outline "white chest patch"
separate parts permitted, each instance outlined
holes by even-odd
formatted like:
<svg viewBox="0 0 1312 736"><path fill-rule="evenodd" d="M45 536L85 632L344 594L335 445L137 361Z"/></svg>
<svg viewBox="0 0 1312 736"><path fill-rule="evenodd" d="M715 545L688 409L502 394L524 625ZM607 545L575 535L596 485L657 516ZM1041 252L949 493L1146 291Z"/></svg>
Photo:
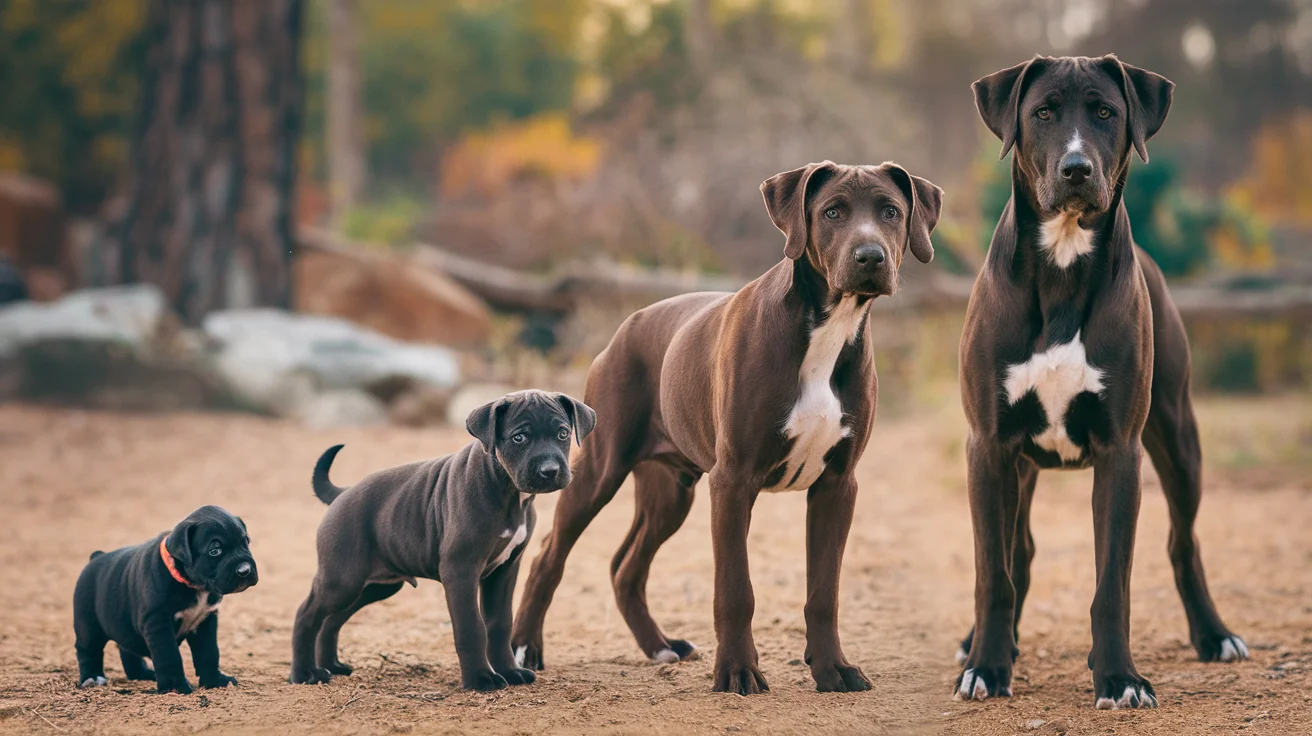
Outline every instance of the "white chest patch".
<svg viewBox="0 0 1312 736"><path fill-rule="evenodd" d="M1089 253L1093 250L1093 231L1080 227L1077 215L1064 212L1040 224L1039 246L1053 264L1061 268L1067 268L1079 257Z"/></svg>
<svg viewBox="0 0 1312 736"><path fill-rule="evenodd" d="M1031 390L1035 392L1044 410L1048 424L1045 430L1032 438L1036 445L1046 450L1057 453L1064 461L1073 462L1081 457L1083 450L1071 440L1065 429L1064 417L1071 401L1079 394L1085 392L1099 393L1103 388L1103 372L1088 363L1085 348L1078 332L1071 341L1033 355L1025 363L1009 366L1004 385L1009 403L1014 404Z"/></svg>
<svg viewBox="0 0 1312 736"><path fill-rule="evenodd" d="M799 371L800 394L783 427L784 436L795 439L785 463L785 470L778 484L762 490L772 492L807 489L818 479L825 467L824 456L842 439L851 435L851 428L842 425L843 413L842 407L831 386L832 371L843 346L854 341L868 311L870 302L858 304L856 297L844 297L832 311L825 322L811 332L809 343Z"/></svg>
<svg viewBox="0 0 1312 736"><path fill-rule="evenodd" d="M518 547L525 542L527 535L526 524L520 524L518 528L513 531L509 529L504 530L499 537L510 540L492 563L493 568L498 567L505 563Z"/></svg>
<svg viewBox="0 0 1312 736"><path fill-rule="evenodd" d="M204 620L220 607L222 597L212 605L208 603L209 594L205 591L198 591L196 603L192 606L176 613L174 619L180 622L177 637L184 637L195 631Z"/></svg>

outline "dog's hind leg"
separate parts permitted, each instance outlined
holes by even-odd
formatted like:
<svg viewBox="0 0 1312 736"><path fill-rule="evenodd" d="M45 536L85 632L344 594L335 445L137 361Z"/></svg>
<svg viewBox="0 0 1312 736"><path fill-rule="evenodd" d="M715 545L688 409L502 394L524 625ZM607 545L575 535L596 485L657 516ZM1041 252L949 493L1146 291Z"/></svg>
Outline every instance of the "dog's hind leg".
<svg viewBox="0 0 1312 736"><path fill-rule="evenodd" d="M1194 527L1201 499L1201 455L1197 427L1188 393L1187 375L1183 387L1178 391L1160 391L1155 380L1153 401L1143 436L1143 442L1157 472L1167 500L1171 519L1171 530L1168 548L1178 592L1182 600L1189 625L1191 641L1201 661L1235 661L1249 658L1249 652L1243 640L1229 630L1221 620L1209 592Z"/></svg>
<svg viewBox="0 0 1312 736"><path fill-rule="evenodd" d="M1019 491L1016 526L1012 542L1012 578L1016 593L1015 624L1015 637L1019 641L1019 623L1024 602L1026 598L1030 581L1030 569L1035 552L1035 547L1030 522L1030 510L1038 476L1038 467L1023 457L1018 461ZM959 664L964 664L969 655L974 633L973 626L960 644L956 657Z"/></svg>
<svg viewBox="0 0 1312 736"><path fill-rule="evenodd" d="M351 666L340 661L338 657L338 642L340 630L354 614L366 606L387 599L403 588L404 582L395 583L375 583L367 585L357 600L346 609L329 615L325 619L316 640L316 663L318 667L326 670L333 675L350 675L354 671Z"/></svg>
<svg viewBox="0 0 1312 736"><path fill-rule="evenodd" d="M678 530L686 518L694 498L694 487L702 473L654 461L638 464L633 473L635 484L635 516L631 529L615 555L611 567L612 581L618 607L642 650L653 661L670 663L688 658L697 647L687 641L667 638L650 615L646 598L646 585L652 561L660 546Z"/></svg>
<svg viewBox="0 0 1312 736"><path fill-rule="evenodd" d="M293 684L317 684L329 682L333 674L326 669L317 665L314 658L316 640L327 619L331 616L347 610L361 596L364 586L345 585L340 581L325 581L322 565L320 571L313 582L309 595L299 608L294 623L292 642L292 663L289 681Z"/></svg>
<svg viewBox="0 0 1312 736"><path fill-rule="evenodd" d="M120 660L127 679L131 681L155 681L156 677L154 670L147 666L144 658L120 649Z"/></svg>
<svg viewBox="0 0 1312 736"><path fill-rule="evenodd" d="M75 648L79 669L78 683L80 688L103 686L108 683L104 671L104 649L109 640L99 629L99 625L87 624L78 626Z"/></svg>
<svg viewBox="0 0 1312 736"><path fill-rule="evenodd" d="M632 468L618 453L598 449L599 443L585 443L584 453L575 465L572 483L560 492L551 529L531 567L514 623L511 642L519 666L534 670L544 669L542 632L546 613L562 577L566 560L572 548L588 525L612 498Z"/></svg>

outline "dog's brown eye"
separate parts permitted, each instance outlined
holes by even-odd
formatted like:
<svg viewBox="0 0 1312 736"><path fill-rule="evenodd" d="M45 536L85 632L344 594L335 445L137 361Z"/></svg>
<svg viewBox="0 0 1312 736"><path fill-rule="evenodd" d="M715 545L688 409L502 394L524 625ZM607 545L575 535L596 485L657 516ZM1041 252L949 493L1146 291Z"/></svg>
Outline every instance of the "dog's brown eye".
<svg viewBox="0 0 1312 736"><path fill-rule="evenodd" d="M561 428L558 432L558 438L561 440L568 440L570 435L570 430L567 428Z"/></svg>
<svg viewBox="0 0 1312 736"><path fill-rule="evenodd" d="M1036 112L1036 116L1041 120L1049 120L1051 116L1051 109L1044 107L1040 107Z"/></svg>
<svg viewBox="0 0 1312 736"><path fill-rule="evenodd" d="M838 219L840 215L839 211L835 208L828 208L824 213L824 215L827 219L834 220Z"/></svg>
<svg viewBox="0 0 1312 736"><path fill-rule="evenodd" d="M517 433L511 437L512 442L516 444L523 444L527 439L525 433Z"/></svg>
<svg viewBox="0 0 1312 736"><path fill-rule="evenodd" d="M899 210L891 206L883 208L882 215L885 220L894 221L900 216Z"/></svg>
<svg viewBox="0 0 1312 736"><path fill-rule="evenodd" d="M1110 107L1106 106L1101 106L1098 111L1098 117L1105 120L1111 117L1113 112Z"/></svg>

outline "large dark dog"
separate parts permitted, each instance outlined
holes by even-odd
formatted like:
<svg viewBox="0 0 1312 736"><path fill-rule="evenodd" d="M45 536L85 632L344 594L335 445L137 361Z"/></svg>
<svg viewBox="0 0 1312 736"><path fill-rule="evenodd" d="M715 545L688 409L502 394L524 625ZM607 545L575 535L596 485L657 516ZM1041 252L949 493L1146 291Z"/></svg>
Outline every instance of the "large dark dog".
<svg viewBox="0 0 1312 736"><path fill-rule="evenodd" d="M1157 470L1170 507L1172 526L1169 550L1195 649L1204 661L1242 659L1249 655L1243 641L1223 624L1209 595L1193 527L1201 496L1199 441L1189 393L1190 357L1185 332L1160 270L1134 243L1122 196L1133 150L1147 162L1145 143L1163 126L1174 87L1165 77L1106 58L1038 58L978 80L973 87L980 117L1003 142L1003 157L1014 147L1012 196L1002 215L972 295L961 345L961 396L969 423L968 480L976 550L975 628L962 644L958 697L979 699L1010 695L1018 625L1034 550L1028 515L1039 469L1092 468L1097 587L1091 611L1093 643L1090 658L1097 708L1156 707L1154 689L1134 668L1129 647L1129 582L1140 498L1140 464L1145 445Z"/></svg>
<svg viewBox="0 0 1312 736"><path fill-rule="evenodd" d="M348 491L332 485L327 472L341 445L326 450L316 466L312 483L317 497L331 505L318 531L319 568L309 595L298 611L294 626L291 683L322 683L335 674L351 674L352 668L338 660L338 635L343 625L363 606L388 598L419 577L443 582L465 688L490 690L534 682L534 673L516 666L509 644L513 593L523 549L535 526L534 495L558 490L570 482L568 458L571 435L582 441L596 424L592 409L563 394L528 391L511 394L471 412L466 427L477 440L454 454L373 473Z"/></svg>
<svg viewBox="0 0 1312 736"><path fill-rule="evenodd" d="M875 410L877 383L866 323L872 299L895 292L904 250L926 263L933 257L929 236L939 217L941 190L895 165L843 167L826 161L774 176L761 186L769 215L786 236L784 260L736 293L700 293L676 297L638 311L625 322L591 367L585 399L596 408L603 427L583 444L573 483L562 493L551 533L534 563L515 623L513 642L522 665L542 668L543 620L573 544L630 473L634 473L637 511L631 530L612 561L612 579L618 606L643 651L654 660L673 663L692 654L694 645L664 635L648 611L644 587L656 550L682 525L693 499L693 487L704 472L710 475L715 573L714 621L717 641L713 689L744 694L766 691L751 630L754 600L748 568L747 535L753 505L760 492L807 490L807 661L820 691L870 690L869 680L842 654L837 627L838 580L857 490L853 468L865 448Z"/></svg>
<svg viewBox="0 0 1312 736"><path fill-rule="evenodd" d="M244 522L220 508L206 505L192 513L171 531L143 544L106 553L95 552L79 577L74 594L74 623L80 687L107 685L103 664L104 647L111 640L117 644L125 674L129 680L155 680L159 692L189 693L192 689L185 676L179 646L183 639L187 640L200 686L210 688L237 684L235 679L220 672L217 639L217 608L225 595L240 592L256 584L258 576ZM153 670L144 663L145 656L151 659Z"/></svg>

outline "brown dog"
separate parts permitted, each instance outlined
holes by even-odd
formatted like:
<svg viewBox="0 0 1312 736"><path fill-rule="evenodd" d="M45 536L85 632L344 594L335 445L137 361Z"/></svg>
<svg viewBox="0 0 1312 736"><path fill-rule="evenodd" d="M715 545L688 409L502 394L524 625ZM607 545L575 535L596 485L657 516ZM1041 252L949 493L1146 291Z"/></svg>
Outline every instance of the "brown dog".
<svg viewBox="0 0 1312 736"><path fill-rule="evenodd" d="M697 479L709 472L715 567L714 623L718 642L713 689L746 694L766 691L751 630L754 601L748 570L747 535L753 503L761 491L807 490L807 661L820 691L869 690L869 680L842 655L837 628L838 577L855 501L854 467L866 444L875 409L877 382L866 326L871 300L894 293L905 248L925 263L933 257L929 236L939 217L942 190L896 165L842 166L826 161L774 176L760 186L770 217L786 236L785 259L737 293L697 293L669 299L633 314L590 368L585 399L598 413L598 430L585 441L574 468L575 481L562 492L551 532L532 567L511 639L520 665L542 669L542 626L573 543L631 472L635 475L637 509L632 528L612 563L612 580L619 608L643 651L656 661L673 662L691 655L694 645L666 637L651 617L645 599L646 579L654 554L687 517Z"/></svg>
<svg viewBox="0 0 1312 736"><path fill-rule="evenodd" d="M1089 657L1098 708L1157 707L1153 688L1134 668L1129 647L1129 582L1139 504L1142 448L1146 446L1162 483L1171 512L1170 556L1196 651L1203 661L1246 659L1247 647L1223 624L1209 595L1193 527L1201 496L1201 454L1189 392L1190 360L1187 337L1160 270L1134 243L1122 198L1133 150L1147 162L1145 143L1162 127L1171 103L1173 83L1158 75L1109 57L1037 58L981 79L974 84L978 112L990 129L1003 140L1003 157L1014 147L1012 196L1002 215L972 295L962 336L960 371L963 403L969 424L968 481L976 550L975 626L958 655L965 668L957 683L957 698L1010 696L1018 625L1034 550L1028 515L1039 469L1094 468L1093 499L1097 586L1091 610L1093 647Z"/></svg>

